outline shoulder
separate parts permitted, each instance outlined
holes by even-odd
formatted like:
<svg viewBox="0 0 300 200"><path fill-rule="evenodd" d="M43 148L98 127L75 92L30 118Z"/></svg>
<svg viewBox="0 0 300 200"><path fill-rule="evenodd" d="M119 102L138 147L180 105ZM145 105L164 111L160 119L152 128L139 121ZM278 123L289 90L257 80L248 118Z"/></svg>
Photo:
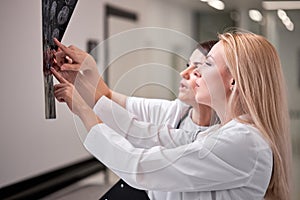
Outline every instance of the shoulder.
<svg viewBox="0 0 300 200"><path fill-rule="evenodd" d="M232 120L220 128L220 134L232 139L232 142L240 144L244 144L246 143L248 147L249 145L257 149L269 149L270 147L268 143L261 133L257 128L252 125L243 123L238 121L239 120Z"/></svg>
<svg viewBox="0 0 300 200"><path fill-rule="evenodd" d="M223 126L219 128L214 131L208 131L208 135L204 138L204 145L206 149L212 152L220 158L238 168L243 169L243 171L249 172L255 168L258 163L257 161L266 160L271 161L264 164L270 166L272 162L272 152L270 146L262 136L259 130L253 126L239 122L234 119Z"/></svg>

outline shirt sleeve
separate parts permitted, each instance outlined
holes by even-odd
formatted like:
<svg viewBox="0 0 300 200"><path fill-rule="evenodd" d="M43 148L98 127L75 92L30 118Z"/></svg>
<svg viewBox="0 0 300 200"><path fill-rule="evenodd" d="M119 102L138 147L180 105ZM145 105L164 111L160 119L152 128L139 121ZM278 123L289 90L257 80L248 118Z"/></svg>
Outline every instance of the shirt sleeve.
<svg viewBox="0 0 300 200"><path fill-rule="evenodd" d="M160 99L153 99L133 97L128 97L126 103L126 108L127 110L135 115L139 121L143 121L148 122L155 124L166 124L171 126L172 127L176 127L176 126L181 118L185 115L189 108L190 107L177 99L173 101L164 100Z"/></svg>
<svg viewBox="0 0 300 200"><path fill-rule="evenodd" d="M171 125L165 124L160 124L158 125L153 123L138 121L139 118L135 115L126 110L122 107L116 103L105 97L103 97L95 104L94 110L97 115L105 124L132 143L135 147L148 148L155 146L163 146L168 148L172 148L181 145L186 144L191 142L197 133L197 130L193 131L187 131L179 129L172 129Z"/></svg>
<svg viewBox="0 0 300 200"><path fill-rule="evenodd" d="M223 190L236 188L245 186L251 179L257 166L264 170L272 171L272 166L265 163L272 163L272 156L269 148L258 145L252 134L244 130L226 130L207 135L202 139L198 139L189 144L179 146L172 148L168 148L161 146L156 146L146 149L134 147L131 143L104 124L98 124L91 129L86 139L84 144L90 153L107 166L122 179L132 186L140 189L176 192L202 191ZM257 161L259 160L265 161L263 163Z"/></svg>

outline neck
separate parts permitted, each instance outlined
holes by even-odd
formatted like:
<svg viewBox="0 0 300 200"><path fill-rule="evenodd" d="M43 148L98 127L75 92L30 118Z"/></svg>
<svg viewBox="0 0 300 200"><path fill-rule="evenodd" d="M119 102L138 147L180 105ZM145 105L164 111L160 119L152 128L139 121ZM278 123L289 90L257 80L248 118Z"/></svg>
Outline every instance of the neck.
<svg viewBox="0 0 300 200"><path fill-rule="evenodd" d="M200 126L210 126L211 124L210 125L211 120L212 112L211 108L205 105L199 104L195 106L193 106L192 111L192 116L191 114L192 121L196 124Z"/></svg>
<svg viewBox="0 0 300 200"><path fill-rule="evenodd" d="M232 116L230 112L230 108L229 110L228 107L229 109L228 104L224 104L226 105L222 104L224 105L218 106L216 107L215 110L221 122L221 125L223 125L230 121L231 119L232 121L232 117L230 116Z"/></svg>

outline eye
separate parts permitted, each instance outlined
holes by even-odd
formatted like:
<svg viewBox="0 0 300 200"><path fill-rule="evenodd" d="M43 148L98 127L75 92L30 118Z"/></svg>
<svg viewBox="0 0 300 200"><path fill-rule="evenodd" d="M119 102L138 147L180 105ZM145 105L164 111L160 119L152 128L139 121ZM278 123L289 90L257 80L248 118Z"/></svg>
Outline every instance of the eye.
<svg viewBox="0 0 300 200"><path fill-rule="evenodd" d="M205 61L204 65L209 67L213 66L213 64L214 62L212 57L210 56L208 56Z"/></svg>
<svg viewBox="0 0 300 200"><path fill-rule="evenodd" d="M205 62L204 64L210 67L213 65L209 62Z"/></svg>
<svg viewBox="0 0 300 200"><path fill-rule="evenodd" d="M188 62L186 65L187 69L190 65Z"/></svg>

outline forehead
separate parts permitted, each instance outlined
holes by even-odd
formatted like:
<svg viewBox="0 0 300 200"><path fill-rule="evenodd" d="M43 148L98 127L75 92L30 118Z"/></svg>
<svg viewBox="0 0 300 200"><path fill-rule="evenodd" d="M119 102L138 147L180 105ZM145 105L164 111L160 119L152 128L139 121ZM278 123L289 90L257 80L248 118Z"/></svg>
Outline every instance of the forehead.
<svg viewBox="0 0 300 200"><path fill-rule="evenodd" d="M214 45L210 52L208 53L208 57L211 57L215 63L216 65L221 66L225 66L226 64L224 57L225 58L224 48L223 45L221 41L218 42L218 43Z"/></svg>
<svg viewBox="0 0 300 200"><path fill-rule="evenodd" d="M206 57L205 56L199 49L195 49L190 57L190 61L193 62L197 62L204 61L202 60Z"/></svg>

